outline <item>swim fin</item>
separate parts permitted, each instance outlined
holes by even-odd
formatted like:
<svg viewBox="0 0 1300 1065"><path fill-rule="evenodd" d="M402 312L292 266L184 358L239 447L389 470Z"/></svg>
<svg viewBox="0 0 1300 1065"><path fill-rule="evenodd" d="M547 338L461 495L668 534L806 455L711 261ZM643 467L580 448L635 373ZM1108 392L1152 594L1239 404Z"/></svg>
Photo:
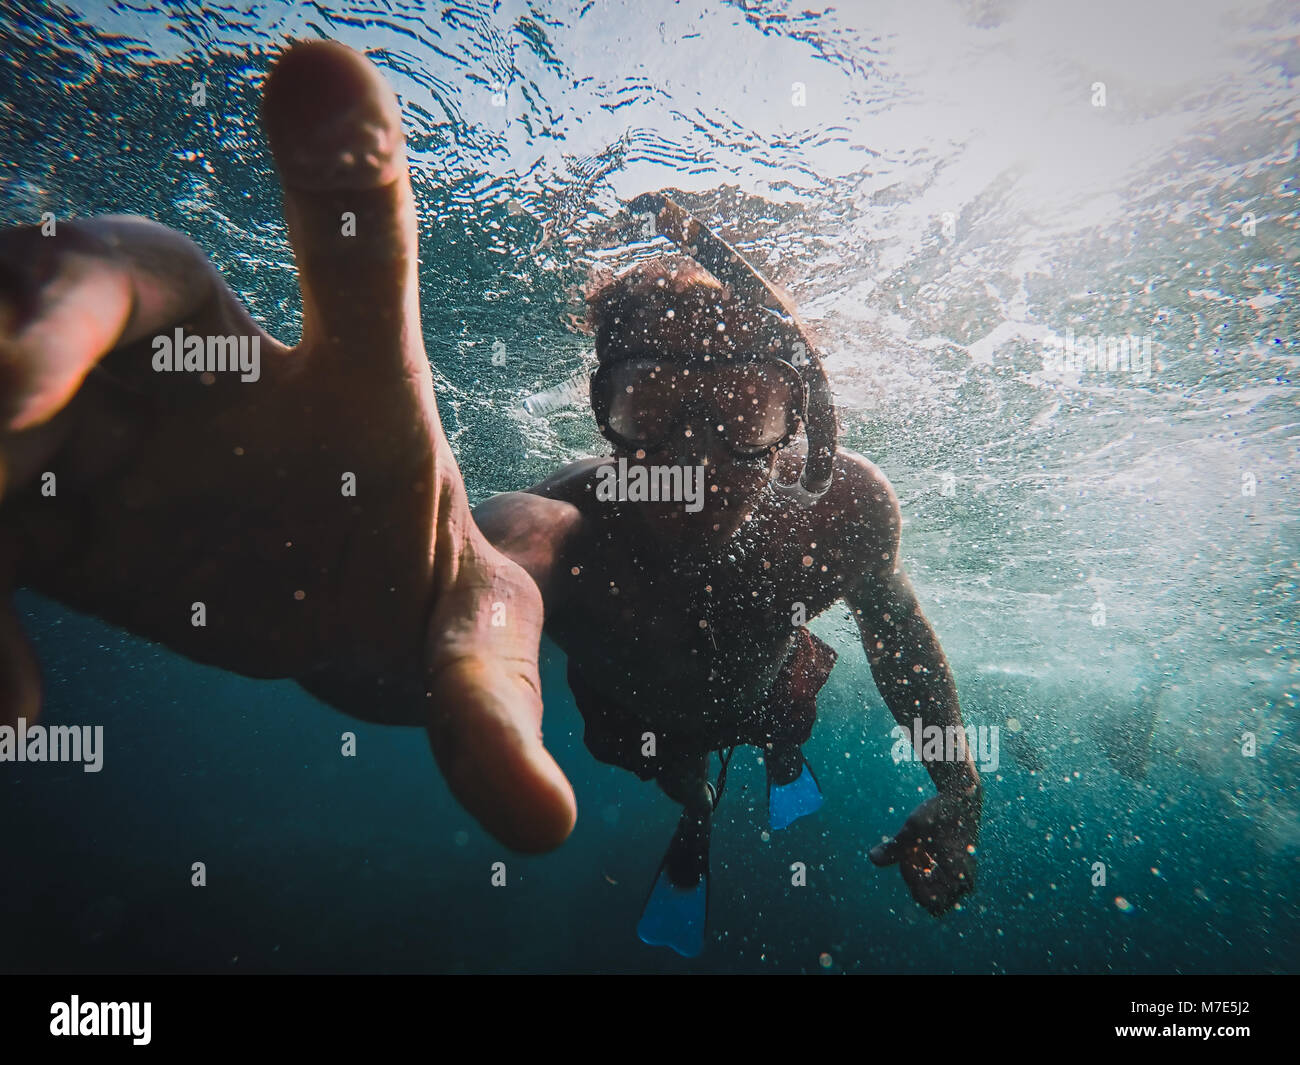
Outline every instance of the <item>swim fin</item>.
<svg viewBox="0 0 1300 1065"><path fill-rule="evenodd" d="M684 812L663 860L637 926L638 937L648 945L669 947L684 957L696 957L702 952L707 918L709 887L708 853L710 830L709 817L701 818Z"/></svg>
<svg viewBox="0 0 1300 1065"><path fill-rule="evenodd" d="M822 807L824 799L810 768L800 754L801 768L799 775L790 783L779 785L773 783L770 768L768 775L768 798L770 827L774 831L784 829L801 817L814 813Z"/></svg>

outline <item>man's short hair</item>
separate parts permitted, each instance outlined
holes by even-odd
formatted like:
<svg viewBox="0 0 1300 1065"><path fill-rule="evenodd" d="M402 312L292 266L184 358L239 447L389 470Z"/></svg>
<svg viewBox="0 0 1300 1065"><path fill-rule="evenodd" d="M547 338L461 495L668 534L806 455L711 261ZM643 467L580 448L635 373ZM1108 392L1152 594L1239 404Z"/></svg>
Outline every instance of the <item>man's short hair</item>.
<svg viewBox="0 0 1300 1065"><path fill-rule="evenodd" d="M588 325L595 335L596 354L601 364L628 357L673 355L689 358L712 352L724 357L727 352L753 346L753 337L748 335L753 312L738 305L729 288L687 255L664 255L637 263L623 273L599 285L587 295Z"/></svg>

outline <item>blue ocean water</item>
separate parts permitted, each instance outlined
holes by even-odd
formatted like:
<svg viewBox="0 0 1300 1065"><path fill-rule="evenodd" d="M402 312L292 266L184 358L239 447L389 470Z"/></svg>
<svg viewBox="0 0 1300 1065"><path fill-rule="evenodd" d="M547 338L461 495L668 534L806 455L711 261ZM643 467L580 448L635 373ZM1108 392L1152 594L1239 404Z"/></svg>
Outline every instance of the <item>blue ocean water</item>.
<svg viewBox="0 0 1300 1065"><path fill-rule="evenodd" d="M583 370L592 342L574 327L583 280L657 246L624 249L606 224L622 200L668 186L792 294L824 348L843 423L842 443L883 467L904 505L903 559L954 670L966 722L1001 728L1001 766L987 774L977 893L939 922L913 904L896 869L875 869L865 854L933 790L921 768L891 759L891 726L847 611L834 608L811 626L840 652L806 752L827 799L821 811L765 838L764 775L753 750L738 751L714 828L710 937L696 960L639 944L633 930L677 813L654 787L590 758L556 646L542 644L547 742L577 789L579 820L570 843L545 858L508 855L453 803L420 733L353 722L287 683L256 682L200 666L24 591L18 601L45 668L47 722L104 724L105 768L1 764L0 970L111 971L1295 972L1300 954L1297 708L1296 337L1299 14L1272 3L1027 4L990 2L852 5L819 13L784 4L461 3L436 7L371 0L344 4L0 4L0 225L113 211L146 214L193 236L273 335L296 340L301 312L274 172L257 119L261 78L288 38L331 36L367 53L400 93L421 221L422 322L443 420L473 502L527 485L604 444L583 408L529 415L523 401ZM1064 335L1085 342L1135 336L1151 354L1147 372L1058 368L1045 359ZM341 732L357 733L358 757L340 758ZM207 863L208 887L190 887L192 862ZM506 887L490 884L495 861L507 863ZM807 865L807 887L790 884L795 861Z"/></svg>

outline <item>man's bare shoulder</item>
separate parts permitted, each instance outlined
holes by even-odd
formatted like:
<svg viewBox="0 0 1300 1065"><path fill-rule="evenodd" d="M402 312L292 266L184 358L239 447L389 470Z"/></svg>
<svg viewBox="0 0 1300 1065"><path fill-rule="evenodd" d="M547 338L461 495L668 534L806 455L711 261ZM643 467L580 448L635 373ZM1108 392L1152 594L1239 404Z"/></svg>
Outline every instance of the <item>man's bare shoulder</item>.
<svg viewBox="0 0 1300 1065"><path fill-rule="evenodd" d="M566 466L526 489L500 493L485 500L474 508L475 520L492 541L497 542L522 536L533 537L543 535L552 540L568 539L583 526L583 484L590 479L590 473L602 460L584 459Z"/></svg>
<svg viewBox="0 0 1300 1065"><path fill-rule="evenodd" d="M484 501L473 509L473 519L491 543L525 569L541 589L549 611L562 606L557 594L561 586L555 583L555 574L570 565L570 556L582 551L581 540L588 525L584 497L591 498L591 492L585 486L593 480L592 473L605 459L584 459L564 467L527 490L501 493Z"/></svg>
<svg viewBox="0 0 1300 1065"><path fill-rule="evenodd" d="M580 459L561 468L527 490L527 494L565 503L585 512L594 496L595 477L596 471L615 460L608 457Z"/></svg>
<svg viewBox="0 0 1300 1065"><path fill-rule="evenodd" d="M587 527L595 471L612 460L608 458L586 458L568 464L527 489L502 493L487 499L474 508L474 518L482 530L495 545L508 551L536 553L538 547L544 545L556 559Z"/></svg>
<svg viewBox="0 0 1300 1065"><path fill-rule="evenodd" d="M830 490L820 503L829 509L836 523L843 529L846 540L857 547L862 556L862 562L874 571L892 570L895 565L901 530L900 508L893 488L883 471L863 455L840 449L835 458L835 473Z"/></svg>
<svg viewBox="0 0 1300 1065"><path fill-rule="evenodd" d="M835 476L829 496L834 501L838 501L840 509L864 516L882 512L897 512L898 502L893 488L886 475L878 466L862 455L841 449L835 455Z"/></svg>

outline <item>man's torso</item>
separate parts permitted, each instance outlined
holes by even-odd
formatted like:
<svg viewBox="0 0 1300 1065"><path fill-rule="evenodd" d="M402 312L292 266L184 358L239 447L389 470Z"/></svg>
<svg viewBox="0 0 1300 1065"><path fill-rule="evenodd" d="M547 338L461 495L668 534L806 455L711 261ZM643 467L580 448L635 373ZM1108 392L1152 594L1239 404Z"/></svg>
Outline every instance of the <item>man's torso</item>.
<svg viewBox="0 0 1300 1065"><path fill-rule="evenodd" d="M565 651L586 685L651 722L675 723L707 715L716 719L765 699L793 646L797 630L857 585L879 547L873 512L887 493L872 493L871 481L879 472L857 456L840 455L831 491L811 507L792 501L772 489L765 492L749 521L720 549L668 556L627 509L639 504L596 501L596 471L611 460L588 460L568 467L533 491L574 505L583 515L556 565L557 607L547 609L546 631ZM792 480L798 468L795 455L779 469L784 480Z"/></svg>

